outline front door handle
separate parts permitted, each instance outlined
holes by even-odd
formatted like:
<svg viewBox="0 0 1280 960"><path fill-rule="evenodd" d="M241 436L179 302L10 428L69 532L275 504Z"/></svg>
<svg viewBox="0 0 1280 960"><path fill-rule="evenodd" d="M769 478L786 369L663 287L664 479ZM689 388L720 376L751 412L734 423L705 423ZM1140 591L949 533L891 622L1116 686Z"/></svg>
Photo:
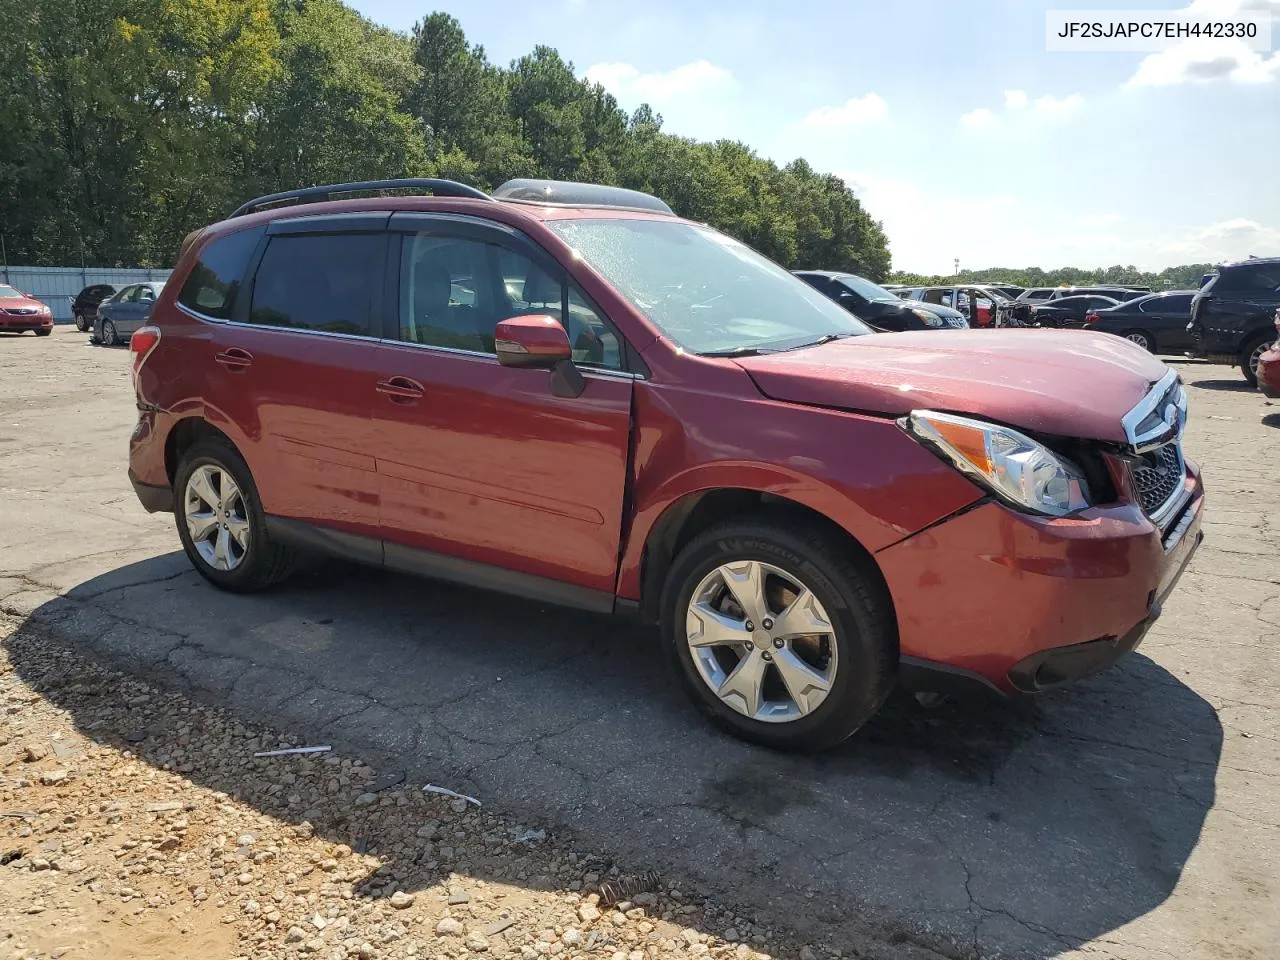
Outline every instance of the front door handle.
<svg viewBox="0 0 1280 960"><path fill-rule="evenodd" d="M402 376L394 376L377 381L376 390L394 402L402 404L411 404L422 398L425 391L422 384L410 378Z"/></svg>
<svg viewBox="0 0 1280 960"><path fill-rule="evenodd" d="M251 365L253 358L249 352L237 347L232 347L215 355L215 361L231 372L244 372Z"/></svg>

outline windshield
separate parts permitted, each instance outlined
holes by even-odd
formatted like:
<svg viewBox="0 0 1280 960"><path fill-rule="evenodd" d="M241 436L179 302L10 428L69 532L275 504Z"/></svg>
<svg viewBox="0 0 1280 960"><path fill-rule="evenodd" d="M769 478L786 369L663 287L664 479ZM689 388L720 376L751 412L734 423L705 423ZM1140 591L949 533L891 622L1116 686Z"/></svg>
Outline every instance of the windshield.
<svg viewBox="0 0 1280 960"><path fill-rule="evenodd" d="M837 282L870 301L895 301L900 299L897 295L885 289L870 281L854 275L845 275L837 278Z"/></svg>
<svg viewBox="0 0 1280 960"><path fill-rule="evenodd" d="M22 298L23 296L19 291L12 287L7 285L0 285L0 299L15 298Z"/></svg>
<svg viewBox="0 0 1280 960"><path fill-rule="evenodd" d="M594 219L548 221L548 225L676 344L691 352L703 354L787 349L809 344L829 335L861 335L873 332L865 324L788 272L741 243L710 228L673 220Z"/></svg>

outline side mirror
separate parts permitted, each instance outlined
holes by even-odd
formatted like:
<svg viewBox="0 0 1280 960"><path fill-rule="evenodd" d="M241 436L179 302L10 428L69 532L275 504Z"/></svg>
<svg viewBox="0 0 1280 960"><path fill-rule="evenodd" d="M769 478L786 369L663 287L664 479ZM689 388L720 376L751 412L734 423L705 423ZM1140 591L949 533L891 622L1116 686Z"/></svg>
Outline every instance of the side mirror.
<svg viewBox="0 0 1280 960"><path fill-rule="evenodd" d="M534 314L510 318L497 324L495 332L495 352L501 365L522 368L547 369L552 373L552 392L556 397L569 398L580 396L585 390L586 382L572 360L572 350L566 331L560 322L551 316Z"/></svg>
<svg viewBox="0 0 1280 960"><path fill-rule="evenodd" d="M500 363L505 366L550 369L562 360L570 360L572 356L571 346L566 331L559 321L549 315L527 315L510 318L497 324L495 332L495 351Z"/></svg>

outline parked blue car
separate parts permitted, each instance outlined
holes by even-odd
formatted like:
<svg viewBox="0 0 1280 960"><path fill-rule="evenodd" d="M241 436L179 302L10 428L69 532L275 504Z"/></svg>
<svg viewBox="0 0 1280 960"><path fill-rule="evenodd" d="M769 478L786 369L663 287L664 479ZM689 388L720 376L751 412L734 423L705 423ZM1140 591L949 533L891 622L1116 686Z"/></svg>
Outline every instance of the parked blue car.
<svg viewBox="0 0 1280 960"><path fill-rule="evenodd" d="M163 282L150 282L125 286L113 296L99 304L94 324L94 339L102 344L110 346L126 343L135 331L147 323L155 303L164 287Z"/></svg>

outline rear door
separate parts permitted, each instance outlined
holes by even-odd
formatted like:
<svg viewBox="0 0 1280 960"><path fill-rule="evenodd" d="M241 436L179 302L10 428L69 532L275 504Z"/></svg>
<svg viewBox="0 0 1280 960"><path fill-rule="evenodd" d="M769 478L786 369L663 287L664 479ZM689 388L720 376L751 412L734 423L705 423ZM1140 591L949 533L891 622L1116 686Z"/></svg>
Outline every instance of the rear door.
<svg viewBox="0 0 1280 960"><path fill-rule="evenodd" d="M502 581L507 590L558 594L562 601L602 609L610 609L616 576L630 439L633 375L625 370L620 336L552 258L517 231L484 221L443 215L398 214L393 217L386 328L376 379L382 393L374 403L373 428L387 566L449 575L451 568L478 571L477 563L527 576ZM586 382L586 392L573 399L554 396L549 371L501 367L494 353L494 328L500 320L519 314L549 314L564 322Z"/></svg>
<svg viewBox="0 0 1280 960"><path fill-rule="evenodd" d="M250 281L235 299L230 322L212 325L202 360L208 370L207 406L235 424L267 514L376 538L378 530L378 492L371 446L369 413L375 394L379 330L373 318L380 315L389 213L302 217L272 223L259 243L249 270Z"/></svg>
<svg viewBox="0 0 1280 960"><path fill-rule="evenodd" d="M1144 317L1144 322L1155 336L1159 349L1164 352L1190 349L1194 344L1191 336L1186 329L1190 318L1191 294L1174 294L1145 299L1139 306L1139 311Z"/></svg>

